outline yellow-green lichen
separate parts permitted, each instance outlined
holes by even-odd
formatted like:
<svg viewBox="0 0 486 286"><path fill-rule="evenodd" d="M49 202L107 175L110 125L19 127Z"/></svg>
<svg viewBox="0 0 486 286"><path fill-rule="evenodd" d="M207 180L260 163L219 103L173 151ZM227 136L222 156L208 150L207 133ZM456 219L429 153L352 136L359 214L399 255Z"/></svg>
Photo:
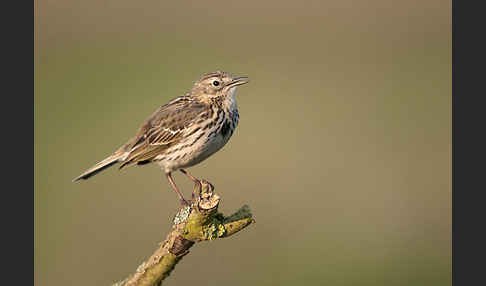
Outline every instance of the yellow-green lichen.
<svg viewBox="0 0 486 286"><path fill-rule="evenodd" d="M224 225L222 224L218 224L218 234L217 232L218 237L220 237L224 235L226 230L225 229Z"/></svg>
<svg viewBox="0 0 486 286"><path fill-rule="evenodd" d="M225 233L226 230L223 224L219 223L221 222L219 221L215 219L215 220L204 228L204 238L208 240L213 240L217 238L222 237Z"/></svg>

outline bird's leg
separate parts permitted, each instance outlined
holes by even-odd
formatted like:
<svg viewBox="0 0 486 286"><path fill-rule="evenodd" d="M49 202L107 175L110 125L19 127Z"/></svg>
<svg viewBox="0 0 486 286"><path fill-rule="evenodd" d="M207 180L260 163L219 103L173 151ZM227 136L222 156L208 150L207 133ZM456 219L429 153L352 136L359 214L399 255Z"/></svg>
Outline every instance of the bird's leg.
<svg viewBox="0 0 486 286"><path fill-rule="evenodd" d="M200 180L193 176L184 169L180 169L180 171L184 174L197 185L198 183L200 186ZM192 198L194 201L194 191L192 194Z"/></svg>
<svg viewBox="0 0 486 286"><path fill-rule="evenodd" d="M189 173L184 169L180 169L181 172L183 173L191 180L195 183L199 182L199 179L196 178Z"/></svg>
<svg viewBox="0 0 486 286"><path fill-rule="evenodd" d="M190 204L189 202L185 200L183 196L176 185L172 177L170 172L166 174L166 175L172 187L176 192L182 205L185 205L189 206Z"/></svg>

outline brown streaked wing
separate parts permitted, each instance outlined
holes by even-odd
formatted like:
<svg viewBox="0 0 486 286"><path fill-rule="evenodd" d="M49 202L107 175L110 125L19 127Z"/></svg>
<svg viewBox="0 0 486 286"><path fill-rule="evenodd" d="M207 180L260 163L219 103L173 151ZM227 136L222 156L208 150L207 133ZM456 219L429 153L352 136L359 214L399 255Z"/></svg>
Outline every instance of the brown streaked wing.
<svg viewBox="0 0 486 286"><path fill-rule="evenodd" d="M127 149L130 153L121 166L120 169L127 165L134 163L151 160L158 155L163 153L165 149L177 143L181 140L185 130L193 124L198 118L203 116L209 109L205 104L188 97L180 97L157 109L145 122L139 129L136 136L132 139Z"/></svg>

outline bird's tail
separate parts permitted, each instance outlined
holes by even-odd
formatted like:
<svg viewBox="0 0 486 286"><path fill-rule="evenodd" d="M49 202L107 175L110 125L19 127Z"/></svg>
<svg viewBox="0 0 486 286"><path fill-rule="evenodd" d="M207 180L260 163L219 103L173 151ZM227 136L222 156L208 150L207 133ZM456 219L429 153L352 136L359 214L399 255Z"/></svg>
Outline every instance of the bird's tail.
<svg viewBox="0 0 486 286"><path fill-rule="evenodd" d="M82 174L74 179L73 178L73 182L83 179L85 180L111 166L123 160L127 153L120 150L119 150L87 170Z"/></svg>

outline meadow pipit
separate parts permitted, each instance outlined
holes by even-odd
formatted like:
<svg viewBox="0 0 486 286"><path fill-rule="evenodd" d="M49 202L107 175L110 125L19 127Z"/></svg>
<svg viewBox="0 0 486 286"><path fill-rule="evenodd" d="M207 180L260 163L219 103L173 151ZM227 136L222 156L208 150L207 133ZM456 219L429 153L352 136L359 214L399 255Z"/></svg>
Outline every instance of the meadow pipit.
<svg viewBox="0 0 486 286"><path fill-rule="evenodd" d="M134 137L108 157L95 165L73 180L87 179L101 171L117 163L121 163L120 168L134 164L141 165L155 162L160 166L183 204L188 204L176 185L171 175L172 172L179 170L192 180L198 180L183 169L198 164L222 148L232 135L238 123L239 116L235 96L235 92L238 86L248 82L247 77L233 77L226 72L218 71L205 74L197 81L186 95L175 98L165 105L160 107L143 123Z"/></svg>

